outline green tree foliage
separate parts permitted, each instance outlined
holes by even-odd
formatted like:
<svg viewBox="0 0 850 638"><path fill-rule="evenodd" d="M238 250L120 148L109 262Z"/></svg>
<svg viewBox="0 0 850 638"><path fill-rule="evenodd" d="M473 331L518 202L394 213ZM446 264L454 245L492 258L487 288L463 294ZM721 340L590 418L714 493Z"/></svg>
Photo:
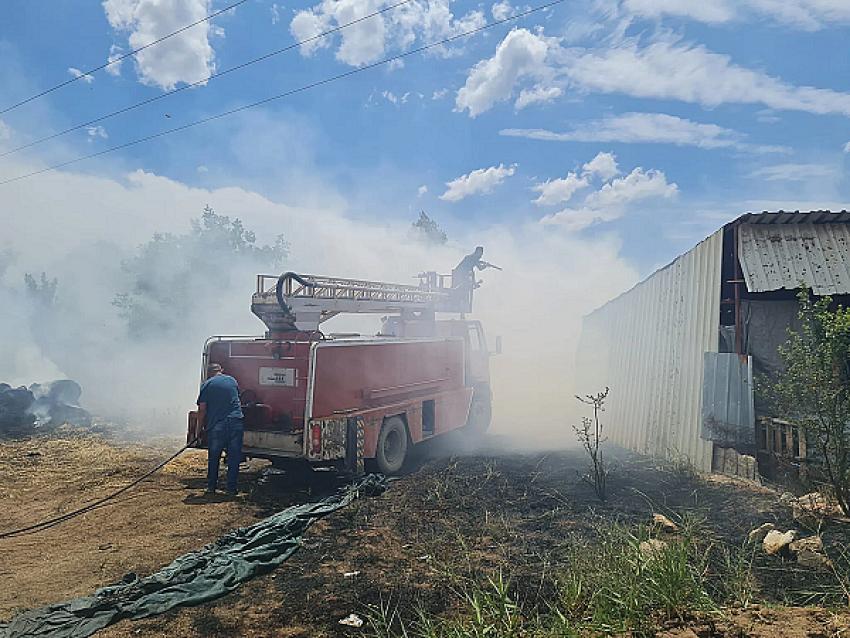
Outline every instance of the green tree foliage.
<svg viewBox="0 0 850 638"><path fill-rule="evenodd" d="M288 245L280 234L272 245L258 245L254 231L246 229L240 219L218 214L207 205L199 218L192 220L190 231L183 235L156 233L152 239L140 247L136 256L121 265L128 277L128 290L116 295L113 302L126 320L130 333L141 337L173 334L197 311L216 312L216 304L230 303L232 298L227 294L237 282L240 287L254 274L279 268L288 254Z"/></svg>
<svg viewBox="0 0 850 638"><path fill-rule="evenodd" d="M424 211L420 211L418 220L412 223L411 234L413 238L428 244L441 245L447 243L447 235L434 220L429 217Z"/></svg>
<svg viewBox="0 0 850 638"><path fill-rule="evenodd" d="M813 301L807 289L799 293L800 308L799 315L801 326L799 331L789 331L789 340L778 350L786 369L768 389L778 415L802 427L819 460L834 496L845 514L850 515L850 310L841 306L831 310L832 300L829 296Z"/></svg>

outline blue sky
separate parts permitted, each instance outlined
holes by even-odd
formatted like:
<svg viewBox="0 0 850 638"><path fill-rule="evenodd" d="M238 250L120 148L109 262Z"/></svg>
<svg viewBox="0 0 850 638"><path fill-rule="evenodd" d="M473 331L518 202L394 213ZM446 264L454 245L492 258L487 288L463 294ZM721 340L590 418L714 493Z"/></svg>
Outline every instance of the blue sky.
<svg viewBox="0 0 850 638"><path fill-rule="evenodd" d="M118 179L138 169L202 189L237 187L292 206L328 207L373 224L383 219L410 220L423 208L453 235L493 225L541 224L549 232L589 238L612 235L621 242L621 255L643 273L671 259L723 223L746 210L850 206L846 146L850 141L850 5L844 0L720 0L708 4L684 0L572 0L453 44L445 51L409 56L401 66L377 68L198 128L63 169ZM325 46L288 53L82 131L5 158L1 177L96 151L341 73L535 5L414 0L406 5L320 41ZM102 72L0 116L3 148L9 148L224 69L385 6L384 0L351 0L291 3L250 0L234 10L123 63L117 73ZM38 3L13 0L5 5L0 30L0 108L71 77L69 69L88 69L104 63L111 52L126 51L226 5L208 0L121 0ZM600 171L586 167L601 153Z"/></svg>

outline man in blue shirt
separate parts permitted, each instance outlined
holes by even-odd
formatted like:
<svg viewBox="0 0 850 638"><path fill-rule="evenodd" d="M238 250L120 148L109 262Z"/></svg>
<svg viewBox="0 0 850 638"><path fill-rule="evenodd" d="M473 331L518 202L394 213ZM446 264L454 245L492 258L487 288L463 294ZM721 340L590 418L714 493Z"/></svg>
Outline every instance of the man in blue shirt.
<svg viewBox="0 0 850 638"><path fill-rule="evenodd" d="M242 458L243 418L237 381L231 376L224 374L221 364L213 363L207 367L207 379L201 386L197 402L199 408L201 423L205 424L208 452L207 493L214 494L217 487L220 459L223 450L227 449L227 492L232 495L236 495L239 466Z"/></svg>

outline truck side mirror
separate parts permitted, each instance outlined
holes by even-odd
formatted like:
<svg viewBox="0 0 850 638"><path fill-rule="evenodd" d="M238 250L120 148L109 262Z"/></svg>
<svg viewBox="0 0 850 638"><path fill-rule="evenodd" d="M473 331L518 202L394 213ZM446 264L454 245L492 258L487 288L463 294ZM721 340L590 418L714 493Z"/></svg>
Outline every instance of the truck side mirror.
<svg viewBox="0 0 850 638"><path fill-rule="evenodd" d="M502 338L500 334L494 338L495 342L494 345L494 349L489 353L492 355L497 355L502 353Z"/></svg>

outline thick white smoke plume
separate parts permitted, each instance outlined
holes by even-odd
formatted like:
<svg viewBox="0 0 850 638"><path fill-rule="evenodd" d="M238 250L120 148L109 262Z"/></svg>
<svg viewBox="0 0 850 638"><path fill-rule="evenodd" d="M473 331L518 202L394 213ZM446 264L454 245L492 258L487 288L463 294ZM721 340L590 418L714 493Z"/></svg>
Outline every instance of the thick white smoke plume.
<svg viewBox="0 0 850 638"><path fill-rule="evenodd" d="M138 170L119 180L68 173L51 173L0 190L5 240L0 240L0 313L0 381L23 384L66 376L82 384L84 406L106 417L126 417L158 431L180 431L196 396L202 343L212 334L261 334L264 328L249 310L258 264L250 258L236 260L229 254L200 256L190 265L158 261L157 268L145 272L146 285L181 291L163 303L171 308L170 327L143 326L144 337L131 331L113 303L117 294L130 292L134 282L122 264L130 263L155 233L186 234L208 204L219 214L239 219L257 234L257 244L270 244L282 233L290 246L282 268L302 272L412 282L417 272L436 269L446 273L477 244L485 245L485 257L505 270L483 272L474 315L482 320L490 339L501 334L504 354L493 358L495 431L571 441L570 413L574 412L573 363L581 316L636 281L636 272L619 257L619 243L613 239L580 239L534 223L471 228L442 247L427 246L410 239L410 219L354 221L339 211L289 207L240 188L200 189ZM23 274L43 272L58 280L55 303L47 310L23 290ZM332 330L358 329L376 331L379 323L336 319ZM4 168L14 175L22 167Z"/></svg>

